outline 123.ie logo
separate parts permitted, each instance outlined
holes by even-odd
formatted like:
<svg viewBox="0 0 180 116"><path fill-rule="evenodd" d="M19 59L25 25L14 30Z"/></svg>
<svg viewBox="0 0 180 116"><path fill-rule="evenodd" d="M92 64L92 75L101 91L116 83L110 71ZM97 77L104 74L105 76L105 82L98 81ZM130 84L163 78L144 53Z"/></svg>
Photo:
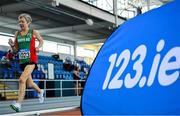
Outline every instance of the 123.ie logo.
<svg viewBox="0 0 180 116"><path fill-rule="evenodd" d="M110 55L109 60L110 64L106 74L106 77L103 84L102 88L103 90L110 89L120 89L123 85L127 88L132 88L136 86L138 84L141 88L145 86L145 84L150 87L153 83L157 74L158 81L161 86L168 86L176 82L179 77L180 73L178 70L180 67L180 47L176 47L178 46L172 48L167 52L163 58L161 58L161 54L160 53L163 49L165 45L165 42L162 38L158 43L156 47L157 54L155 56L152 62L151 69L149 75L147 76L142 75L145 69L143 66L143 61L145 60L147 53L147 49L146 45L143 44L137 47L133 53L131 54L129 49L124 49L118 57L118 54L116 53ZM136 72L133 78L130 73L125 74L125 76L124 80L120 78L122 77L121 76L128 65L128 64L131 60L133 63L133 68L132 70ZM110 81L110 79L112 75L112 72L114 68L118 68L118 70L112 78ZM167 76L166 72L170 70L174 72L168 75ZM172 57L173 59L173 57L177 60L169 62ZM122 64L121 66L119 65ZM158 69L159 66L159 71Z"/></svg>

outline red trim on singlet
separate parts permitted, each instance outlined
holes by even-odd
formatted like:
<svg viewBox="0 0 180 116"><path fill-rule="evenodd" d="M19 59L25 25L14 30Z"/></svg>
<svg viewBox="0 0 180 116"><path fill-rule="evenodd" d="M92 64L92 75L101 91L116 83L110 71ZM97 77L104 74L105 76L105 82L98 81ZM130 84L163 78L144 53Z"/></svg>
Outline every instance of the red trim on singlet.
<svg viewBox="0 0 180 116"><path fill-rule="evenodd" d="M33 34L33 30L32 32L32 38L30 44L30 54L31 52L30 57L30 62L32 62L37 63L38 59L35 46L35 38Z"/></svg>

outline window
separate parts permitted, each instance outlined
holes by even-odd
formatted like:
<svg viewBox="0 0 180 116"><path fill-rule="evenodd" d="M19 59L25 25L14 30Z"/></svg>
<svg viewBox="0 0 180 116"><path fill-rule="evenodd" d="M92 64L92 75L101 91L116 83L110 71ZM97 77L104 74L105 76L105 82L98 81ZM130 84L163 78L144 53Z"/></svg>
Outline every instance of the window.
<svg viewBox="0 0 180 116"><path fill-rule="evenodd" d="M67 44L63 44L51 41L44 40L44 43L42 48L39 49L46 52L55 53L60 53L74 55L74 49L72 45ZM14 35L3 33L0 32L0 45L7 46L9 46L8 42L10 38L14 41L14 37L13 37ZM35 46L37 47L39 43L36 39Z"/></svg>
<svg viewBox="0 0 180 116"><path fill-rule="evenodd" d="M37 39L35 42L35 46L36 48L39 44L39 41ZM39 50L43 50L42 46Z"/></svg>
<svg viewBox="0 0 180 116"><path fill-rule="evenodd" d="M84 55L85 57L89 57L94 58L94 54L95 54L94 50L86 49L84 49L85 54Z"/></svg>
<svg viewBox="0 0 180 116"><path fill-rule="evenodd" d="M44 40L43 49L43 51L47 52L56 53L57 53L57 43L50 41Z"/></svg>
<svg viewBox="0 0 180 116"><path fill-rule="evenodd" d="M85 49L81 47L77 47L77 56L85 57L89 57L94 58L95 56L95 51L90 49Z"/></svg>
<svg viewBox="0 0 180 116"><path fill-rule="evenodd" d="M14 38L7 36L0 35L0 45L9 46L8 42L10 38L14 41Z"/></svg>
<svg viewBox="0 0 180 116"><path fill-rule="evenodd" d="M57 49L58 53L71 54L71 46L67 45L58 44Z"/></svg>

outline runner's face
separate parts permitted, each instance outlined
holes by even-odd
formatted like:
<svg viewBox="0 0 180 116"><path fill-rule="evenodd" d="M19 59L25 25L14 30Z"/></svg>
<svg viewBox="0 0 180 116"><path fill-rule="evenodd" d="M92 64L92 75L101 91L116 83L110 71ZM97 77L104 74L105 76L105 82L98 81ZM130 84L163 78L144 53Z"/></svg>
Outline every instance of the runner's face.
<svg viewBox="0 0 180 116"><path fill-rule="evenodd" d="M27 23L26 19L24 17L20 17L19 20L19 25L21 29L21 30L25 30L28 29L29 23Z"/></svg>

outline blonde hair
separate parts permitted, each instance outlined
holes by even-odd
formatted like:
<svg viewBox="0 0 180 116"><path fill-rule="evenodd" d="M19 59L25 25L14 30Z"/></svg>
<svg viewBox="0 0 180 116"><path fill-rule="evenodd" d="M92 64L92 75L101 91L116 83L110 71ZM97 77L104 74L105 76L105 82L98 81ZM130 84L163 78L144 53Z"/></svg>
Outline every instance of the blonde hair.
<svg viewBox="0 0 180 116"><path fill-rule="evenodd" d="M30 15L25 13L23 13L19 15L18 19L22 18L23 16L27 22L27 23L31 23L32 21L32 19Z"/></svg>

